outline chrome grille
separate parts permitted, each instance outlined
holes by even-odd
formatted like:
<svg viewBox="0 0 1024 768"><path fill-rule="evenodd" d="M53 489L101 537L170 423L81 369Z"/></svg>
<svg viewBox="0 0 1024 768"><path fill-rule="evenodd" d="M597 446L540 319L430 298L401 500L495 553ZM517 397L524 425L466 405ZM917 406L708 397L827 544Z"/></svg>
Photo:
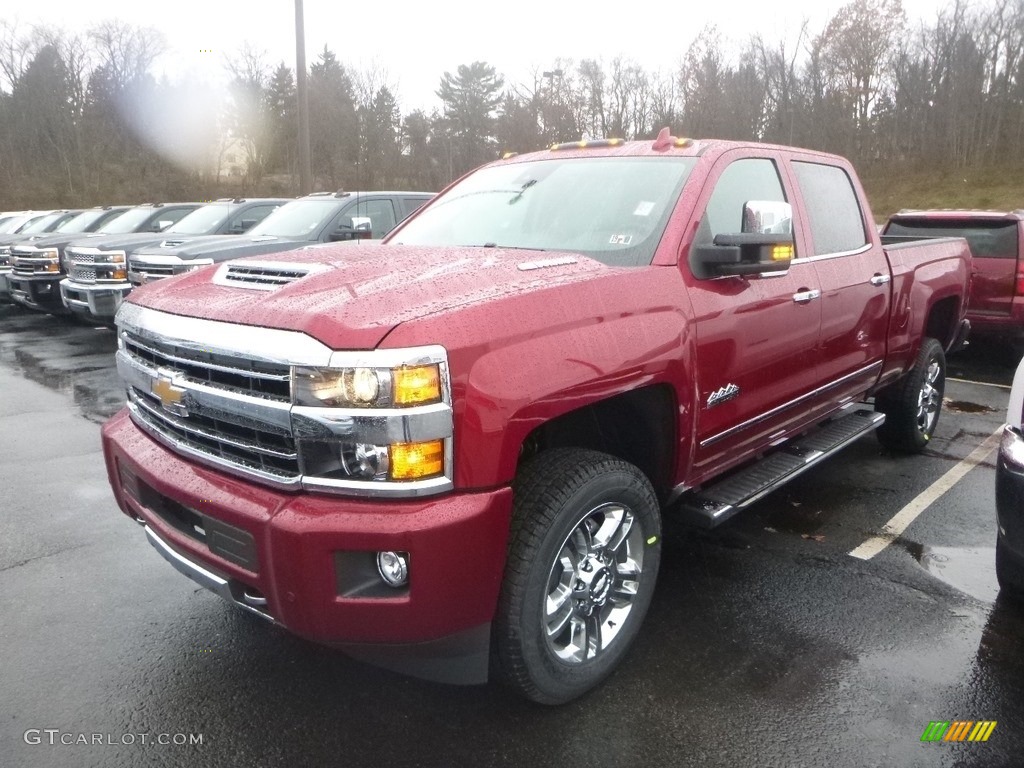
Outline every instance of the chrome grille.
<svg viewBox="0 0 1024 768"><path fill-rule="evenodd" d="M125 351L139 362L156 369L165 369L183 374L189 380L229 391L286 403L290 402L290 370L288 366L241 359L143 338L124 331L122 337Z"/></svg>
<svg viewBox="0 0 1024 768"><path fill-rule="evenodd" d="M179 267L169 264L158 264L150 263L132 258L130 261L132 270L145 273L148 275L170 276L176 273L176 269L180 271L185 265Z"/></svg>
<svg viewBox="0 0 1024 768"><path fill-rule="evenodd" d="M145 427L175 444L235 465L248 468L287 480L296 480L300 475L294 439L283 430L275 431L270 424L243 425L227 418L191 413L185 419L164 411L158 398L133 386L128 389L129 401L134 407L132 411Z"/></svg>
<svg viewBox="0 0 1024 768"><path fill-rule="evenodd" d="M96 271L94 268L82 267L75 265L71 267L70 276L73 280L81 281L95 282L96 278Z"/></svg>
<svg viewBox="0 0 1024 768"><path fill-rule="evenodd" d="M69 248L66 253L70 261L76 264L95 264L95 254L89 253L82 253Z"/></svg>

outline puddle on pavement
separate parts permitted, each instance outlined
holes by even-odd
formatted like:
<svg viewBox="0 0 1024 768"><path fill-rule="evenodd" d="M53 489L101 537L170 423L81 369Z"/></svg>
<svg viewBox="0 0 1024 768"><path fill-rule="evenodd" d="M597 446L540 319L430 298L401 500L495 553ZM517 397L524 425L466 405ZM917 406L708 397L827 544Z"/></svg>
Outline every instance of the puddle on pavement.
<svg viewBox="0 0 1024 768"><path fill-rule="evenodd" d="M964 413L988 413L995 412L996 409L985 405L964 401L944 399L943 404L943 408L949 412Z"/></svg>
<svg viewBox="0 0 1024 768"><path fill-rule="evenodd" d="M929 574L960 591L986 603L994 603L999 590L994 571L995 547L933 547L910 541L902 541L902 545Z"/></svg>

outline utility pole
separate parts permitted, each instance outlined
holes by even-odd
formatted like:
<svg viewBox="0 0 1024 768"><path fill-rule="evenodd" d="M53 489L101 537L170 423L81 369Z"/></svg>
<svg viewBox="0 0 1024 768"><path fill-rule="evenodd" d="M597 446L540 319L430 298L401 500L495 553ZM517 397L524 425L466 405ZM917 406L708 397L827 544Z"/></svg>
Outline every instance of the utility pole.
<svg viewBox="0 0 1024 768"><path fill-rule="evenodd" d="M312 192L312 178L310 148L308 92L305 52L303 0L295 0L296 52L296 75L298 123L300 194L305 195Z"/></svg>

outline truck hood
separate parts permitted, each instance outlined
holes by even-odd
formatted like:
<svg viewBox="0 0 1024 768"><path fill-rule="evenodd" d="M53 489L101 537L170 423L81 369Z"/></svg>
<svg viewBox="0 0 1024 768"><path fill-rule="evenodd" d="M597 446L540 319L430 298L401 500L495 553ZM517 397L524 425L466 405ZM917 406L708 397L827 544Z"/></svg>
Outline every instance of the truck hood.
<svg viewBox="0 0 1024 768"><path fill-rule="evenodd" d="M149 255L176 256L183 260L199 258L212 258L215 262L234 258L286 251L309 244L313 241L267 235L259 236L232 235L187 236L170 234L161 236L155 243L135 250L135 255Z"/></svg>
<svg viewBox="0 0 1024 768"><path fill-rule="evenodd" d="M305 249L262 259L242 259L218 266L211 266L178 278L152 283L132 292L128 301L169 313L249 325L302 331L334 349L373 349L399 323L436 313L533 291L588 280L614 269L578 254L492 248L428 247L389 245L362 247L354 243L330 247ZM259 269L261 264L308 272L304 277L269 291L224 280L230 269Z"/></svg>
<svg viewBox="0 0 1024 768"><path fill-rule="evenodd" d="M73 240L68 244L72 246L80 245L95 248L103 251L110 250L124 250L130 253L140 248L159 245L163 240L174 236L161 233L147 232L106 235L96 233L87 233Z"/></svg>
<svg viewBox="0 0 1024 768"><path fill-rule="evenodd" d="M83 241L95 235L88 233L51 233L35 236L37 235L28 236L35 239L27 239L13 242L13 244L29 245L40 248L51 248L55 247L62 250L70 243L79 241Z"/></svg>

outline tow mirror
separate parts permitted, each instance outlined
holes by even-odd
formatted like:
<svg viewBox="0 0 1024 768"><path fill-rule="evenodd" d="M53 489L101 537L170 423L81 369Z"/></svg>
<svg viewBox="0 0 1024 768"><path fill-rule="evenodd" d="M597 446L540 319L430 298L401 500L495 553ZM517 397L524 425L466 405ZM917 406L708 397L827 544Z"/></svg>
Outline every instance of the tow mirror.
<svg viewBox="0 0 1024 768"><path fill-rule="evenodd" d="M743 207L742 232L734 234L719 234L714 237L713 244L697 246L695 256L698 263L709 276L736 276L787 272L794 255L794 242L792 232L792 207L788 203L772 201L749 201Z"/></svg>

